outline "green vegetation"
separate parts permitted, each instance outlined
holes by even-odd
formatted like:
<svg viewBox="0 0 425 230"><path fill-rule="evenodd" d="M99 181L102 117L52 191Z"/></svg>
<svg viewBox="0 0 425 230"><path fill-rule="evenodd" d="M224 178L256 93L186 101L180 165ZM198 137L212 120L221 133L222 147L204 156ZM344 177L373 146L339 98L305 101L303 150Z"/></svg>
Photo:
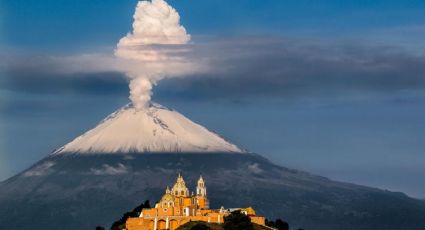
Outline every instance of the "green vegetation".
<svg viewBox="0 0 425 230"><path fill-rule="evenodd" d="M212 230L208 223L200 221L192 221L194 222L190 222L183 225L176 229L179 230Z"/></svg>
<svg viewBox="0 0 425 230"><path fill-rule="evenodd" d="M183 225L178 228L177 230L197 230L201 229L218 230L224 230L223 225L224 224L208 223L200 221L193 221L195 222L190 222ZM270 229L263 226L257 225L258 224L253 224L254 230L270 230ZM200 227L202 228L197 228Z"/></svg>
<svg viewBox="0 0 425 230"><path fill-rule="evenodd" d="M251 220L248 216L244 214L239 211L234 211L229 215L225 217L224 218L223 230L253 230L254 228L253 224L252 224Z"/></svg>
<svg viewBox="0 0 425 230"><path fill-rule="evenodd" d="M280 219L278 219L274 221L270 221L266 219L266 226L268 226L274 228L278 230L289 230L289 224L286 222Z"/></svg>
<svg viewBox="0 0 425 230"><path fill-rule="evenodd" d="M133 217L139 217L141 212L144 208L151 208L149 200L146 200L146 201L135 208L131 211L127 212L118 220L113 223L110 229L111 230L121 230L125 228L125 224L128 218Z"/></svg>

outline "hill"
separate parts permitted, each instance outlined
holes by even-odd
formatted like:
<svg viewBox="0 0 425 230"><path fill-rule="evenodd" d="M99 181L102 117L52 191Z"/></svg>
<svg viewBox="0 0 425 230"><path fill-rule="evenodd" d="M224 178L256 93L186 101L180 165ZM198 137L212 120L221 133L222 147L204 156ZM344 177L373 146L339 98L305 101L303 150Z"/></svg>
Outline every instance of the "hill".
<svg viewBox="0 0 425 230"><path fill-rule="evenodd" d="M180 171L186 179L190 188L196 187L189 181L196 181L201 173L207 184L211 208L253 206L257 213L272 219L283 218L294 226L306 229L347 230L377 230L422 230L425 225L425 202L411 198L401 193L391 192L368 187L332 181L326 178L279 166L258 155L253 154L205 153L201 154L191 153L170 154L162 153L142 154L74 154L52 155L42 160L27 170L8 180L0 183L0 223L4 223L10 229L18 230L51 229L73 230L78 229L93 229L98 225L108 226L119 216L147 199L156 202L163 193L164 187L173 183L173 179Z"/></svg>

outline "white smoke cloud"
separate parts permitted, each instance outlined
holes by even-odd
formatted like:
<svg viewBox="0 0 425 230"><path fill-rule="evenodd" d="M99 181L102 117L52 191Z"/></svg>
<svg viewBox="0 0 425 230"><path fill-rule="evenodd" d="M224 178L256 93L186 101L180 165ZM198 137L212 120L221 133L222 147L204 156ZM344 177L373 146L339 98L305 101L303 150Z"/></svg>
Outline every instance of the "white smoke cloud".
<svg viewBox="0 0 425 230"><path fill-rule="evenodd" d="M115 55L122 61L121 65L127 75L130 79L130 98L137 109L142 109L146 107L151 98L153 85L158 81L165 77L175 77L193 71L194 67L185 57L190 50L186 45L190 40L190 36L182 25L180 25L180 17L177 11L163 0L153 0L151 1L140 1L137 5L134 16L133 31L128 34L120 40L115 51Z"/></svg>

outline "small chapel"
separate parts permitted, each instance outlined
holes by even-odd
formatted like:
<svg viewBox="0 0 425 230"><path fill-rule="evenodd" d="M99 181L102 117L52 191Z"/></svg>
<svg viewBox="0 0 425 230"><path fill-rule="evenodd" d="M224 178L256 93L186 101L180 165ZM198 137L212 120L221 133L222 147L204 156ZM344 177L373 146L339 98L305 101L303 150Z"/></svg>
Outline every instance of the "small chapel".
<svg viewBox="0 0 425 230"><path fill-rule="evenodd" d="M125 226L127 230L174 230L186 223L192 221L202 221L210 223L216 223L220 224L224 222L224 217L228 215L233 211L239 210L250 218L252 222L261 225L265 226L265 218L262 216L257 216L253 208L236 208L226 209L223 207L219 209L209 209L209 201L207 197L207 189L202 175L197 182L196 193L190 193L182 176L179 174L175 183L171 188L167 187L164 194L158 203L156 203L154 208L146 209L142 210L139 217L127 219Z"/></svg>

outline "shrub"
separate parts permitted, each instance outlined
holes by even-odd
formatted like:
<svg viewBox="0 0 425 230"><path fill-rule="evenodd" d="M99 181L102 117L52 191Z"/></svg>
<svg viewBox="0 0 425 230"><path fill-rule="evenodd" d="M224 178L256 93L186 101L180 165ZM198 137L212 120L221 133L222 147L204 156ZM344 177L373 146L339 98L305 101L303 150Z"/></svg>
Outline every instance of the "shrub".
<svg viewBox="0 0 425 230"><path fill-rule="evenodd" d="M239 211L234 211L229 215L225 217L224 218L224 222L223 226L224 230L253 230L254 228L250 218L244 214Z"/></svg>
<svg viewBox="0 0 425 230"><path fill-rule="evenodd" d="M277 219L275 222L275 227L279 230L289 230L289 224L286 222L280 219Z"/></svg>
<svg viewBox="0 0 425 230"><path fill-rule="evenodd" d="M278 229L279 230L289 230L289 224L281 219L277 219L276 221L270 221L266 219L266 226L267 226Z"/></svg>
<svg viewBox="0 0 425 230"><path fill-rule="evenodd" d="M179 230L210 230L211 228L204 222L198 221L194 221L196 222L189 222L183 225L176 229Z"/></svg>
<svg viewBox="0 0 425 230"><path fill-rule="evenodd" d="M111 230L121 230L125 228L125 224L128 218L133 217L139 217L142 210L146 208L148 208L147 209L151 207L150 204L149 200L146 200L146 201L135 208L131 211L130 212L126 212L121 218L113 223L110 229Z"/></svg>

